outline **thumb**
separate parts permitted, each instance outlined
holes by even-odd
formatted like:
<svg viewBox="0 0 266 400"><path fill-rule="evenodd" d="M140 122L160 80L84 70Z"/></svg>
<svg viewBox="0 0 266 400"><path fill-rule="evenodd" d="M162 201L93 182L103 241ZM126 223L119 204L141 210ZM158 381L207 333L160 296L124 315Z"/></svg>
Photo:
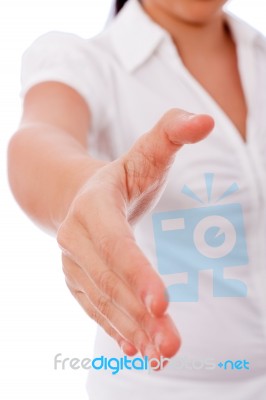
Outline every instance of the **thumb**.
<svg viewBox="0 0 266 400"><path fill-rule="evenodd" d="M131 149L120 160L123 164L125 175L125 180L126 196L129 202L145 197L145 204L150 202L146 200L152 192L152 198L161 186L165 178L167 173L174 160L176 152L185 144L190 144L195 143L205 138L214 126L214 121L209 115L195 115L179 109L172 109L165 114L153 128L153 129L139 138Z"/></svg>

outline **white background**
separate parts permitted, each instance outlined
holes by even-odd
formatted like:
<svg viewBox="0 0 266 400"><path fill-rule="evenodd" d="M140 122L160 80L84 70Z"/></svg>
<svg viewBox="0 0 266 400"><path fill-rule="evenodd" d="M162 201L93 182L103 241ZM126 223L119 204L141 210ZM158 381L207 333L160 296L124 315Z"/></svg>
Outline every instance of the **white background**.
<svg viewBox="0 0 266 400"><path fill-rule="evenodd" d="M30 222L16 204L9 191L6 175L6 148L9 138L16 129L20 118L21 106L19 97L20 85L20 67L21 55L37 36L51 30L58 30L72 32L84 37L91 37L103 28L110 9L111 0L1 0L0 5L0 275L0 398L4 400L13 399L42 400L83 400L87 399L85 390L86 372L73 370L55 371L53 365L54 355L61 352L64 357L92 357L95 326L76 303L65 286L61 267L60 254L54 239L46 235ZM232 0L228 7L234 12L266 34L266 9L265 0Z"/></svg>

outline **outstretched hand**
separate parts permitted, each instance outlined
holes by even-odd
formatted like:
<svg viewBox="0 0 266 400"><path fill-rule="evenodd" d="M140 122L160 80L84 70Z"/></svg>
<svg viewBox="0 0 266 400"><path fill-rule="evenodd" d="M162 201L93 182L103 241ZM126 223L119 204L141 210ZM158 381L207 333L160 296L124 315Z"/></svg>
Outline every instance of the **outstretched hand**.
<svg viewBox="0 0 266 400"><path fill-rule="evenodd" d="M172 357L180 347L181 340L177 330L166 311L168 304L165 294L165 288L161 279L136 243L133 235L132 226L141 216L151 208L164 184L167 173L173 162L177 151L185 144L195 143L205 138L212 129L214 124L212 118L206 115L195 115L174 108L164 115L152 130L140 137L129 151L121 157L98 170L83 186L76 195L58 232L57 239L63 253L63 267L67 284L71 292L87 313L92 318L116 341L127 355L132 356L138 351L151 358Z"/></svg>

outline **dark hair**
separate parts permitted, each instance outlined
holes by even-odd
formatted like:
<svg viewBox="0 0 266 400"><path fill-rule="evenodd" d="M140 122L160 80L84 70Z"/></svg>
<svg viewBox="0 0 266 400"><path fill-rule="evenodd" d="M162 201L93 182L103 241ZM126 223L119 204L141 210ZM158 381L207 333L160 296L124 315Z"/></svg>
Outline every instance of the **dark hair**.
<svg viewBox="0 0 266 400"><path fill-rule="evenodd" d="M122 8L127 1L128 0L116 0L115 7L115 14L119 14L118 13Z"/></svg>

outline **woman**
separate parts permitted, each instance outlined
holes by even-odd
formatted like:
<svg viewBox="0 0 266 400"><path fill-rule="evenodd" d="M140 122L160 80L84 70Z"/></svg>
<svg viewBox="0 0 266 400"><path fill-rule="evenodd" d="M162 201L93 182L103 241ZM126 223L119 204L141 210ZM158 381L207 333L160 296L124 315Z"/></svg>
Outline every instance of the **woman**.
<svg viewBox="0 0 266 400"><path fill-rule="evenodd" d="M156 399L230 399L235 400L264 399L266 394L265 223L266 128L262 112L265 101L265 41L253 28L223 12L224 0L130 0L101 35L89 41L65 33L50 33L38 39L24 55L22 74L23 115L19 129L9 144L9 176L14 195L24 210L41 226L54 232L62 251L63 268L69 289L85 310L99 325L94 355L115 358L140 354L151 359L172 358L164 369L157 372L123 368L115 376L108 369L99 371L91 368L88 386L91 399L145 398L149 395ZM126 2L117 2L117 10Z"/></svg>

